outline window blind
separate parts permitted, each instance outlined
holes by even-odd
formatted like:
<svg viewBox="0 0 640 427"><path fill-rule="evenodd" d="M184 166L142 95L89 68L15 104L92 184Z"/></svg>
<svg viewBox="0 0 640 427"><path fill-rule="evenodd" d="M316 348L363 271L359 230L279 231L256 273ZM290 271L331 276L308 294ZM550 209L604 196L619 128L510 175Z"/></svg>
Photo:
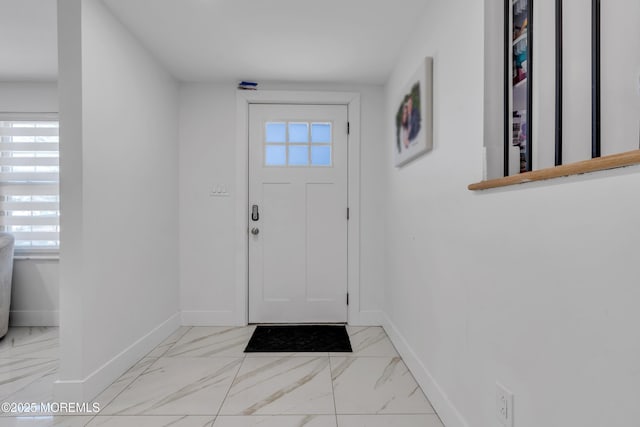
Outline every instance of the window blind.
<svg viewBox="0 0 640 427"><path fill-rule="evenodd" d="M56 115L0 115L0 230L14 234L16 252L42 252L57 251L59 247L59 127Z"/></svg>

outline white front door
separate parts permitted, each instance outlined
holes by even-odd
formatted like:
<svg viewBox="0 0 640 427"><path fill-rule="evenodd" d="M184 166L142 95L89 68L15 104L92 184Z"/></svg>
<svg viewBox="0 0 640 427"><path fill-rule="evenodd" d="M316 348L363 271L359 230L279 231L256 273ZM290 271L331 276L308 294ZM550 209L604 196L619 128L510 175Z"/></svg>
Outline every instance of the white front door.
<svg viewBox="0 0 640 427"><path fill-rule="evenodd" d="M249 322L258 323L346 322L347 318L347 132L347 107L340 105L279 105L251 104L249 112Z"/></svg>

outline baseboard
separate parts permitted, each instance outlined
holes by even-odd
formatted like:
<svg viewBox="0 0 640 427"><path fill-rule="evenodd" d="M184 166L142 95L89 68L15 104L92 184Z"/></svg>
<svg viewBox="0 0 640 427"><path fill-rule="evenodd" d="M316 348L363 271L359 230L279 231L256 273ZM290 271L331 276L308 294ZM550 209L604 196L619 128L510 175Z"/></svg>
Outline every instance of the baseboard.
<svg viewBox="0 0 640 427"><path fill-rule="evenodd" d="M383 323L383 313L379 311L361 311L350 315L348 324L351 326L381 326Z"/></svg>
<svg viewBox="0 0 640 427"><path fill-rule="evenodd" d="M31 327L54 326L59 326L59 311L45 311L23 310L18 310L14 311L10 311L10 318L9 322L10 326L18 326L22 327L27 326Z"/></svg>
<svg viewBox="0 0 640 427"><path fill-rule="evenodd" d="M89 402L108 386L171 334L180 327L180 314L176 313L125 349L82 380L57 380L54 385L54 394L56 401L71 402Z"/></svg>
<svg viewBox="0 0 640 427"><path fill-rule="evenodd" d="M233 311L181 311L181 326L237 326L237 317Z"/></svg>
<svg viewBox="0 0 640 427"><path fill-rule="evenodd" d="M456 408L422 362L418 358L413 350L406 340L386 314L382 314L383 319L383 327L405 363L423 390L446 427L469 427L468 423Z"/></svg>

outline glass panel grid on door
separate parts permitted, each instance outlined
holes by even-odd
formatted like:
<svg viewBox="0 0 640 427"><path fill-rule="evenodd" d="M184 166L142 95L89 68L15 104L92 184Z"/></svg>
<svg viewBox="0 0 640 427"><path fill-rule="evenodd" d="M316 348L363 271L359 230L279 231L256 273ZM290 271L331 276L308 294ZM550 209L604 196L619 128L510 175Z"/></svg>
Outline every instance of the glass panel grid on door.
<svg viewBox="0 0 640 427"><path fill-rule="evenodd" d="M267 122L265 126L264 149L264 165L268 167L332 167L332 133L333 127L331 122L324 122L282 121L280 122Z"/></svg>

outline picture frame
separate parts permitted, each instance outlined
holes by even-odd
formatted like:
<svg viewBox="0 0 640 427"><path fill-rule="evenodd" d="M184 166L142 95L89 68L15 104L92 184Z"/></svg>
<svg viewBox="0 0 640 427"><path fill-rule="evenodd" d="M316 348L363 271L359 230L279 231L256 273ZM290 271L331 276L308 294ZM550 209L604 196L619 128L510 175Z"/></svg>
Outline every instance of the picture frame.
<svg viewBox="0 0 640 427"><path fill-rule="evenodd" d="M394 141L393 145L394 155L394 166L400 167L405 165L419 156L433 149L433 57L426 57L422 63L403 87L400 93L396 97L398 107L393 114Z"/></svg>

